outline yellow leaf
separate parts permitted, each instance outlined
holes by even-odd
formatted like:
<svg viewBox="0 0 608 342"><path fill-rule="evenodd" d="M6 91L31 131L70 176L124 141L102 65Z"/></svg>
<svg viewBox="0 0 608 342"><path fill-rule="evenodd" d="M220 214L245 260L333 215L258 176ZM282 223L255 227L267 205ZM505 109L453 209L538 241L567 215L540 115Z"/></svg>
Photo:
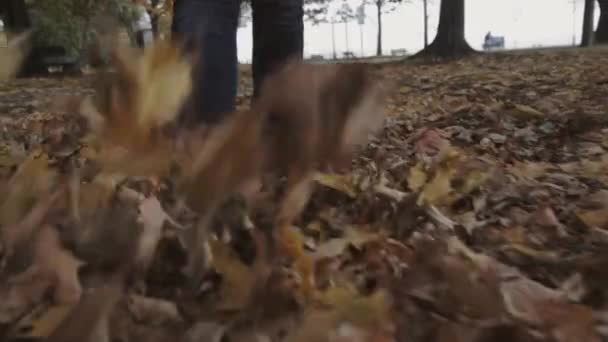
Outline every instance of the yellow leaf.
<svg viewBox="0 0 608 342"><path fill-rule="evenodd" d="M513 114L518 117L531 119L536 118L544 117L544 113L541 112L529 106L525 105L515 104L514 107Z"/></svg>
<svg viewBox="0 0 608 342"><path fill-rule="evenodd" d="M192 84L191 77L191 64L183 54L179 45L170 41L160 41L152 47L144 52L128 47L121 47L115 51L114 67L116 71L115 75L101 74L98 83L98 91L94 108L87 108L88 117L102 116L103 120L94 120L103 126L100 130L100 137L108 143L122 146L132 151L137 151L149 154L151 148L165 142L158 129L176 118L182 105L190 94ZM138 156L131 153L131 157Z"/></svg>
<svg viewBox="0 0 608 342"><path fill-rule="evenodd" d="M409 175L407 179L408 183L408 186L412 191L417 192L422 188L427 181L428 177L425 171L424 171L422 163L419 163L413 167L409 171Z"/></svg>
<svg viewBox="0 0 608 342"><path fill-rule="evenodd" d="M513 243L515 244L511 244L503 246L502 250L508 250L513 251L519 254L535 260L547 262L554 262L558 260L560 256L556 253L551 251L545 251L534 248L529 247L525 245L521 244Z"/></svg>
<svg viewBox="0 0 608 342"><path fill-rule="evenodd" d="M218 307L221 310L240 310L246 307L249 303L253 293L255 277L251 269L238 259L238 256L234 254L230 247L216 240L210 240L210 244L213 256L213 264L216 270L222 275L221 294L221 301Z"/></svg>
<svg viewBox="0 0 608 342"><path fill-rule="evenodd" d="M352 198L354 198L357 196L357 192L353 184L348 176L335 174L315 173L314 178L315 181L324 186L334 189L343 193L347 195Z"/></svg>
<svg viewBox="0 0 608 342"><path fill-rule="evenodd" d="M420 193L417 200L417 205L428 204L438 205L447 201L447 197L451 195L453 190L451 186L451 178L454 172L453 170L441 168L435 173L433 178L426 184Z"/></svg>
<svg viewBox="0 0 608 342"><path fill-rule="evenodd" d="M52 333L69 314L73 310L77 303L70 303L49 307L41 316L37 317L30 323L31 329L26 334L19 336L23 338L46 338Z"/></svg>
<svg viewBox="0 0 608 342"><path fill-rule="evenodd" d="M48 194L56 179L56 173L48 169L48 156L47 156L36 151L31 153L27 160L21 164L17 171L9 183L8 190L3 196L3 203L0 204L0 226L5 226L13 225L20 221L25 215L34 205L39 198Z"/></svg>
<svg viewBox="0 0 608 342"><path fill-rule="evenodd" d="M400 86L400 90L399 88L401 94L405 94L409 93L412 89L411 87L406 86L402 86L401 88Z"/></svg>
<svg viewBox="0 0 608 342"><path fill-rule="evenodd" d="M585 211L582 210L577 212L576 214L583 223L589 228L596 227L602 229L608 229L608 210L604 208L604 209Z"/></svg>

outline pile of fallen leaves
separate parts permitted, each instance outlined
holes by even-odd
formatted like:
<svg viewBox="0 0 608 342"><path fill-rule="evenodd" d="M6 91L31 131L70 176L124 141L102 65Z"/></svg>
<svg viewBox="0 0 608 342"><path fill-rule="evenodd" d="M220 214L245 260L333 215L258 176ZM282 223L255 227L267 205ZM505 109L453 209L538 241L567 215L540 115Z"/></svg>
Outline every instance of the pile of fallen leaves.
<svg viewBox="0 0 608 342"><path fill-rule="evenodd" d="M3 340L94 341L212 341L229 340L299 341L602 341L608 334L603 266L608 264L608 176L606 95L608 91L605 50L597 49L515 55L483 55L462 61L430 65L411 63L377 66L376 74L391 88L383 129L375 135L350 167L343 163L379 124L379 88L350 89L351 84L374 84L355 65L314 69L296 63L273 76L261 101L234 114L222 125L190 131L175 125L178 109L190 94L190 66L175 45L161 44L145 52L117 49L113 71L76 79L13 80L0 84L0 191L1 275L0 334ZM341 105L345 118L333 113L334 122L312 112ZM282 113L277 127L265 127L268 112ZM17 52L2 75L11 76L19 56ZM63 96L59 109L49 106ZM265 178L268 173L288 176Z"/></svg>

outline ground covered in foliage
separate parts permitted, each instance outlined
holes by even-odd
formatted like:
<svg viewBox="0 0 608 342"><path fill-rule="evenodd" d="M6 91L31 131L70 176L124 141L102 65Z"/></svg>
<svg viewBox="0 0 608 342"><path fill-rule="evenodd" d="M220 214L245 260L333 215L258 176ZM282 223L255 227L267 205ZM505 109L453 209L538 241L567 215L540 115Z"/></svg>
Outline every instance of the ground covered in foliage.
<svg viewBox="0 0 608 342"><path fill-rule="evenodd" d="M608 339L608 277L604 274L608 261L608 54L600 49L482 55L455 62L428 64L414 61L370 66L396 84L386 105L388 114L384 128L360 154L350 171L338 174L316 173L314 195L292 233L314 266L315 296L304 295L297 266L273 258L266 212L275 206L272 196L263 196L247 212L237 202L226 206L215 221L211 266L196 292L189 291L182 269L188 256L179 235L194 223L187 210L174 201L172 182L152 177L96 177L95 153L85 134L80 116L56 104L58 97L91 94L95 81L93 76L14 80L0 84L0 176L9 182L0 189L0 226L4 229L0 291L0 336L5 340L92 341L138 341L427 341L431 342L550 341L600 341ZM139 230L150 247L150 268L122 295L113 294L111 269L133 255L129 237ZM52 203L55 190L50 189L55 173L72 174L77 171L84 182L69 187L71 205ZM239 106L247 106L251 81L244 72Z"/></svg>

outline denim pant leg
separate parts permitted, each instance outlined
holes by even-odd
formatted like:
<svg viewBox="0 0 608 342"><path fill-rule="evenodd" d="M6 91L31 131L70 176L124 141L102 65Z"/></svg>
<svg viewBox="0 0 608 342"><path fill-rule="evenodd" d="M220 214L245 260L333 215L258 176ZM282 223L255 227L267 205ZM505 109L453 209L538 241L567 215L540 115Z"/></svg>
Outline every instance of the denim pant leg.
<svg viewBox="0 0 608 342"><path fill-rule="evenodd" d="M254 84L254 98L258 96L260 85L265 77L289 58L292 57L303 58L304 35L303 12L303 0L252 0L253 20L253 53L252 64Z"/></svg>
<svg viewBox="0 0 608 342"><path fill-rule="evenodd" d="M215 123L222 119L225 113L234 112L238 85L238 66L236 37L240 11L240 0L176 0L174 10L172 29L174 36L185 40L187 48L198 53L200 65L196 66L194 77L193 96L190 103L192 107L185 110L194 112L195 121L210 123Z"/></svg>

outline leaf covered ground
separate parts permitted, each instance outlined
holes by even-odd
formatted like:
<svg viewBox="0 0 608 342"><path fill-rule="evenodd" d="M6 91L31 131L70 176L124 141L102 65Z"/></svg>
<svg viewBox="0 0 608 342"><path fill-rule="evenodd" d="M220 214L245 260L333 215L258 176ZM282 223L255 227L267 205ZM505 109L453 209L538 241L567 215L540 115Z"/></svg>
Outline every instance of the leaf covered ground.
<svg viewBox="0 0 608 342"><path fill-rule="evenodd" d="M344 173L314 173L314 190L302 216L278 235L269 216L281 203L270 190L257 195L252 207L234 199L221 206L212 221L208 267L193 289L187 268L189 231L197 224L196 214L175 197L181 188L168 176L154 174L165 166L166 151L153 135L138 136L138 132L109 131L106 141L122 138L137 154L104 153L83 122L82 107L64 105L70 100L94 93L98 77L22 79L0 83L0 224L1 231L0 334L2 340L83 341L418 341L441 342L540 341L600 341L608 339L608 277L603 273L608 265L608 68L605 48L553 52L479 55L461 61L431 64L412 62L369 66L391 86L384 125ZM144 115L150 106L171 112L181 91L157 86L137 106L148 121L164 119ZM156 84L170 75L177 85L189 68L176 62L168 69L154 67L141 82ZM239 107L248 107L251 81L247 72L243 74ZM124 289L120 269L136 259L129 283ZM115 116L118 128L141 127L120 116ZM277 240L291 250L290 259L277 252ZM145 167L146 176L131 175ZM157 99L168 93L175 101Z"/></svg>

